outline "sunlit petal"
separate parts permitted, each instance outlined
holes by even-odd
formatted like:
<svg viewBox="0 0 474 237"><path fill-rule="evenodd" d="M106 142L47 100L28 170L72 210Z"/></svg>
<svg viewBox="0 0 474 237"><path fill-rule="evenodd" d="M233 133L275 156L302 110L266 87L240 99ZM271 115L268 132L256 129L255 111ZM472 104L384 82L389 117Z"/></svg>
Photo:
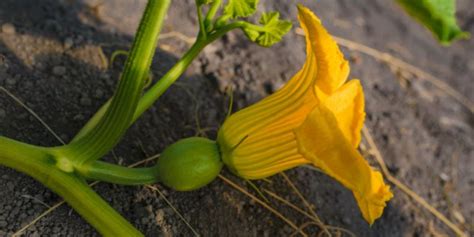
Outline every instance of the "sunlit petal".
<svg viewBox="0 0 474 237"><path fill-rule="evenodd" d="M346 80L350 70L348 61L347 63L336 42L322 25L320 19L310 10L302 5L298 5L299 14L298 16L301 25L305 32L307 40L311 43L311 47L307 47L307 51L312 49L316 55L318 68L317 73L317 78L316 83L319 88L327 94L331 94L339 88Z"/></svg>
<svg viewBox="0 0 474 237"><path fill-rule="evenodd" d="M337 180L350 190L352 190L365 219L371 224L382 214L385 204L392 196L388 186L384 184L383 178L379 172L372 169L366 161L346 138L338 126L338 122L331 111L321 104L315 107L301 126L295 130L296 138L298 142L300 153L306 158L313 162L314 165L330 176Z"/></svg>
<svg viewBox="0 0 474 237"><path fill-rule="evenodd" d="M342 86L334 93L328 96L321 92L316 92L322 104L334 114L337 120L338 126L341 130L346 138L354 147L358 147L361 139L361 131L365 117L364 106L365 104L363 90L359 80L351 80Z"/></svg>

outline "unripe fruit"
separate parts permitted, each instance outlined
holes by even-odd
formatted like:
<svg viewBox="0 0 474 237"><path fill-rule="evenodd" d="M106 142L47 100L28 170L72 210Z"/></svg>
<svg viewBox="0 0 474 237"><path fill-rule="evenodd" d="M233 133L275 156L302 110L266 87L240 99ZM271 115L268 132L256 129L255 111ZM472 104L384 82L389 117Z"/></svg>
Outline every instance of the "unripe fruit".
<svg viewBox="0 0 474 237"><path fill-rule="evenodd" d="M215 179L219 173L223 165L220 156L219 150L216 142L205 138L197 137L192 137L190 138L182 139L166 148L161 155L156 165L155 166L157 174L163 184L178 191L186 191L198 189L206 185Z"/></svg>

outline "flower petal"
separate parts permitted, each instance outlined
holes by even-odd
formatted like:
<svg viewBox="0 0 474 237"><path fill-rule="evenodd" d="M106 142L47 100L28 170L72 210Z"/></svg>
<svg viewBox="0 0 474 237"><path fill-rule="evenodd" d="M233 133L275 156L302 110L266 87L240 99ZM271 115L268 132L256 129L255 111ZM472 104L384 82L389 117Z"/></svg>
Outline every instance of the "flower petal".
<svg viewBox="0 0 474 237"><path fill-rule="evenodd" d="M299 152L307 159L324 172L337 180L350 190L352 190L364 218L371 224L380 217L385 206L385 202L392 198L389 186L385 185L381 174L370 167L368 163L345 137L343 133L338 127L338 123L333 113L323 105L319 104L312 111L300 127L295 130L296 138L298 142Z"/></svg>
<svg viewBox="0 0 474 237"><path fill-rule="evenodd" d="M360 130L361 132L365 117L364 106L365 108L363 89L359 80L350 80L332 94L328 96L323 93L316 88L317 92L316 91L317 96L321 103L333 113L336 118L339 128L343 133L345 137L354 147L358 147L361 139Z"/></svg>
<svg viewBox="0 0 474 237"><path fill-rule="evenodd" d="M349 73L349 63L344 58L335 41L322 25L320 19L309 9L301 5L298 5L299 12L298 16L300 23L306 34L306 41L311 43L312 47L307 47L307 54L310 54L309 50L313 50L313 52L316 56L318 64L316 85L327 94L331 94L342 85L343 85Z"/></svg>

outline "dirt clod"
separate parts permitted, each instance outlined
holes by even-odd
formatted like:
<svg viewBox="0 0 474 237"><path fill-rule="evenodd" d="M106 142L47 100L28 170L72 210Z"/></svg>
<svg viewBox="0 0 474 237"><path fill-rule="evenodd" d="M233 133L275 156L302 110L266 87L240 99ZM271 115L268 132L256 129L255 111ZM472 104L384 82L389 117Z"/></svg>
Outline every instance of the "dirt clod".
<svg viewBox="0 0 474 237"><path fill-rule="evenodd" d="M10 23L5 23L1 25L1 32L7 34L12 35L16 33L16 30L14 25Z"/></svg>
<svg viewBox="0 0 474 237"><path fill-rule="evenodd" d="M65 74L67 69L65 68L67 67L61 66L55 66L53 69L53 74L57 75L58 76L63 76Z"/></svg>

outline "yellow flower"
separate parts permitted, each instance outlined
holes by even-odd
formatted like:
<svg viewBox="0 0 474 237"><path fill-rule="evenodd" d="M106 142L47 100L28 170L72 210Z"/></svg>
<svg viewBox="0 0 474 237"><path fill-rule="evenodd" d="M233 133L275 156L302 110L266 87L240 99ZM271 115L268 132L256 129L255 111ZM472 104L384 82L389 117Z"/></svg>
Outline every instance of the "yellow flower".
<svg viewBox="0 0 474 237"><path fill-rule="evenodd" d="M260 179L303 164L312 164L341 183L353 192L364 218L371 224L380 217L387 201L393 197L389 187L384 182L380 172L373 170L356 149L361 141L360 133L365 116L363 90L358 80L346 81L349 71L349 64L344 58L336 43L322 25L319 19L309 9L298 5L300 23L306 34L307 58L303 68L282 88L270 96L251 106L239 111L228 118L219 131L217 139L225 165L237 175L247 179Z"/></svg>

